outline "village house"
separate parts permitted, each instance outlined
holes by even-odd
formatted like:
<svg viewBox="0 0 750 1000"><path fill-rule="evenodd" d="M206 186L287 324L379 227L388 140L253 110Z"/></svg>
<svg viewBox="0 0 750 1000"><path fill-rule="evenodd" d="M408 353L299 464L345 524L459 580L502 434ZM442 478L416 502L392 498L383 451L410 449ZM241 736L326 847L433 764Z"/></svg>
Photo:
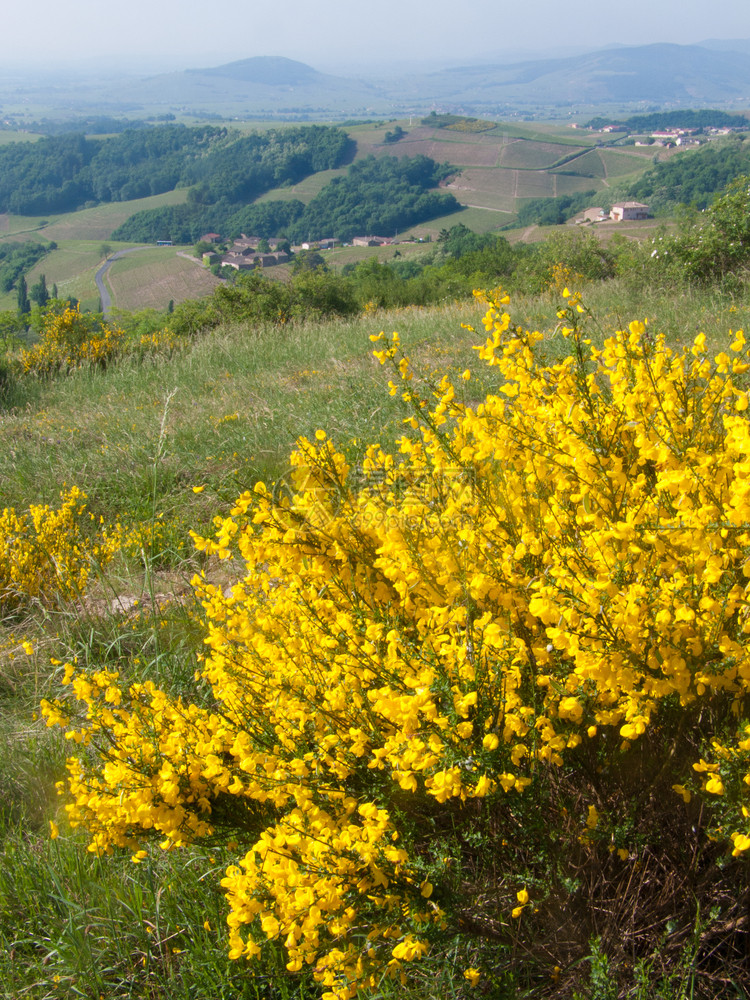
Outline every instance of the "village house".
<svg viewBox="0 0 750 1000"><path fill-rule="evenodd" d="M290 261L290 256L284 252L280 252L268 254L260 254L246 247L241 252L231 251L220 258L222 266L229 266L239 271L253 270L259 267L264 268Z"/></svg>
<svg viewBox="0 0 750 1000"><path fill-rule="evenodd" d="M610 218L616 222L635 220L643 220L649 218L649 209L647 205L641 203L630 201L613 205L610 213Z"/></svg>
<svg viewBox="0 0 750 1000"><path fill-rule="evenodd" d="M238 271L247 271L254 270L258 265L255 261L241 255L228 254L221 258L221 265L231 267Z"/></svg>
<svg viewBox="0 0 750 1000"><path fill-rule="evenodd" d="M699 131L695 128L675 128L677 127L653 132L651 133L651 137L655 139L662 139L676 141L679 137L692 135Z"/></svg>
<svg viewBox="0 0 750 1000"><path fill-rule="evenodd" d="M353 238L351 242L353 246L358 246L375 247L393 244L393 240L390 238L375 236L358 236Z"/></svg>
<svg viewBox="0 0 750 1000"><path fill-rule="evenodd" d="M243 233L233 241L233 250L247 249L256 250L263 239L262 237L250 236ZM283 240L273 237L269 237L266 242L273 251Z"/></svg>

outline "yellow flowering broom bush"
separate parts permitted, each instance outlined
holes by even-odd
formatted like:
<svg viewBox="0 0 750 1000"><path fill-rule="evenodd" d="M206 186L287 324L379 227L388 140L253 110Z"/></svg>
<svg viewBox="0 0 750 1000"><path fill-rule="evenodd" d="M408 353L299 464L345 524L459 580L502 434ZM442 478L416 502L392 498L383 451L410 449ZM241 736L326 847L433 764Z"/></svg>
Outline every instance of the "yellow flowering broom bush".
<svg viewBox="0 0 750 1000"><path fill-rule="evenodd" d="M59 371L67 371L87 365L104 367L123 352L126 336L121 329L100 324L94 317L81 313L77 306L60 312L47 311L39 343L21 352L21 363L24 373L47 375Z"/></svg>
<svg viewBox="0 0 750 1000"><path fill-rule="evenodd" d="M68 762L69 822L87 828L96 853L137 846L150 833L168 850L231 827L241 848L221 883L226 893L231 956L253 958L282 945L290 972L310 968L329 998L347 998L423 957L445 935L461 929L530 948L564 905L573 925L579 891L548 869L545 882L523 851L526 836L548 844L566 836L557 855L579 872L601 845L606 865L627 866L643 847L633 832L633 811L668 789L662 815L703 830L726 865L739 864L749 846L750 727L744 722L750 683L750 433L746 379L750 366L742 332L731 334L726 350L709 358L702 334L690 349L676 352L638 320L594 348L586 337L587 311L568 290L557 333L570 341L570 355L557 364L544 362L545 337L512 324L503 297L489 299L479 357L497 372L497 392L470 404L470 372L455 386L444 377L427 404L395 335L378 339L377 358L395 369L391 389L413 408L396 455L373 444L356 472L322 431L298 444L284 491L259 485L239 498L212 538L194 538L200 551L243 562L245 575L226 593L202 577L193 583L205 610L205 652L194 699L175 697L147 682L128 684L114 671L65 671L73 697L44 704L49 725L62 724L81 751ZM506 833L474 898L466 898L467 872L475 863L470 832L485 816ZM571 954L560 933L547 937L545 957L555 984ZM448 827L463 846L452 858L438 858ZM623 893L644 882L630 868L622 878ZM479 981L481 958L466 973L467 982ZM649 752L656 746L663 755L649 770Z"/></svg>
<svg viewBox="0 0 750 1000"><path fill-rule="evenodd" d="M13 610L35 599L48 600L55 597L73 598L84 594L93 567L106 565L119 547L118 530L98 532L91 529L92 515L86 510L86 496L75 486L60 494L60 507L55 508L48 505L32 505L27 513L17 513L14 508L4 508L0 513L0 609Z"/></svg>

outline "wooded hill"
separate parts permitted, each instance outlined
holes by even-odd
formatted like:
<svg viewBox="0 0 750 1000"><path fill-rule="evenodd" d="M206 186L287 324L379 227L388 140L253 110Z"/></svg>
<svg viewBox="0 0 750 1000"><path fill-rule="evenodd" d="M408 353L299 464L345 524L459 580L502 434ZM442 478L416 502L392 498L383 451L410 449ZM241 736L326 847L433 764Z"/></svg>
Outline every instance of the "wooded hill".
<svg viewBox="0 0 750 1000"><path fill-rule="evenodd" d="M587 128L601 129L609 125L616 125L624 127L630 132L643 132L651 130L671 128L684 128L697 129L729 127L746 127L747 119L742 116L715 109L681 109L662 112L634 115L623 120L614 118L598 116L585 123Z"/></svg>
<svg viewBox="0 0 750 1000"><path fill-rule="evenodd" d="M629 188L629 195L639 201L648 202L654 212L671 212L678 204L685 204L700 210L710 206L716 192L721 190L736 177L750 172L750 144L741 136L732 136L720 142L702 147L654 166Z"/></svg>
<svg viewBox="0 0 750 1000"><path fill-rule="evenodd" d="M355 234L374 233L388 235L430 218L446 215L461 208L454 195L432 191L452 170L446 165L440 166L426 156L398 159L394 157L375 158L371 156L352 165L346 176L334 178L306 207L300 200L264 202L258 205L244 206L240 198L222 200L203 206L194 203L137 213L112 234L115 240L152 242L169 237L180 242L192 242L212 227L231 236L243 231L266 237L284 234L294 242L331 236L348 242Z"/></svg>
<svg viewBox="0 0 750 1000"><path fill-rule="evenodd" d="M347 134L338 128L322 126L293 127L242 136L225 128L206 126L165 125L129 130L110 139L92 139L79 134L49 137L36 142L13 143L0 148L0 211L28 215L71 211L93 202L125 201L170 191L179 186L197 185L195 201L210 203L223 199L234 202L249 201L273 186L295 182L312 173L340 165L352 150Z"/></svg>

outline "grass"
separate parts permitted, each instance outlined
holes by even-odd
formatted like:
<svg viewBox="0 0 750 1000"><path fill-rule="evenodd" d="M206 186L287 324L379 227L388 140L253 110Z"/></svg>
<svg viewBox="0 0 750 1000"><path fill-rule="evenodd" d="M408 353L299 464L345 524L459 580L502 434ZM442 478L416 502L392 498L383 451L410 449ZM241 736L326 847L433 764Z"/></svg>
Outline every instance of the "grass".
<svg viewBox="0 0 750 1000"><path fill-rule="evenodd" d="M578 150L582 152L585 147L572 148L555 143L549 143L520 140L503 146L500 163L503 167L528 170L538 170L552 167L560 158Z"/></svg>
<svg viewBox="0 0 750 1000"><path fill-rule="evenodd" d="M27 132L10 129L0 129L0 145L5 145L20 142L32 142L37 141L42 137L39 135L31 134Z"/></svg>
<svg viewBox="0 0 750 1000"><path fill-rule="evenodd" d="M78 239L107 240L113 230L124 222L133 214L138 211L172 205L183 204L187 198L188 189L183 188L145 198L124 202L114 202L84 209L56 217L50 217L49 225L45 228L44 235L57 242L68 239Z"/></svg>
<svg viewBox="0 0 750 1000"><path fill-rule="evenodd" d="M370 334L398 329L405 344L426 368L462 371L468 366L486 378L471 349L479 335L460 328L463 321L476 324L481 308L469 301L439 308L405 308L356 318L286 327L231 327L199 341L167 363L123 363L106 372L82 372L68 378L31 387L24 406L5 414L0 430L0 506L25 506L31 501L55 501L62 482L78 484L88 495L94 510L112 520L127 516L146 517L150 502L148 488L167 393L175 390L165 426L166 446L160 470L160 513L204 521L213 503L226 503L258 478L276 475L283 466L295 439L322 427L342 442L382 434L386 442L399 433L401 409L384 391L387 375L371 358ZM589 287L587 300L604 323L623 323L635 316L648 317L655 330L664 330L674 342L692 341L698 328L727 330L750 325L747 304L722 295L675 298L660 292L635 295L613 284ZM553 329L556 324L556 299L546 296L521 301L519 309L535 327ZM208 483L208 490L197 498L189 487Z"/></svg>
<svg viewBox="0 0 750 1000"><path fill-rule="evenodd" d="M77 483L86 492L95 511L113 519L131 513L145 518L150 501L147 490L166 392L176 389L166 424L166 449L160 472L161 510L174 514L174 504L189 500L188 517L216 501L229 502L236 493L283 467L295 438L325 426L331 433L349 439L369 435L374 425L393 435L399 409L389 408L384 372L371 358L369 334L398 325L406 337L440 346L443 338L455 339L466 305L440 310L411 309L375 317L290 328L231 329L200 342L166 366L121 365L110 373L88 373L40 387L32 412L15 411L0 427L0 505L23 505L33 490L41 501L55 499L61 482ZM209 493L196 498L189 489L190 485L210 483ZM471 338L464 332L463 367L471 360ZM352 419L350 404L340 407L341 400L359 398L359 415ZM80 405L81 393L89 400L84 410Z"/></svg>
<svg viewBox="0 0 750 1000"><path fill-rule="evenodd" d="M84 488L94 515L139 524L163 523L172 529L173 547L155 564L147 553L114 565L85 602L47 607L0 622L0 998L42 1000L60 997L167 1000L312 1000L320 994L303 979L297 985L284 978L282 965L251 978L245 965L226 960L226 925L217 875L231 855L220 843L168 854L151 848L141 865L132 864L128 855L99 859L85 853L85 837L64 827L52 786L61 773L67 746L33 717L40 698L56 691L61 667L49 661L77 655L80 663L109 664L135 676L146 670L155 681L186 689L196 665L201 635L187 580L200 563L187 542L187 529L210 530L211 519L258 479L273 480L284 471L294 439L323 427L355 462L365 441L379 440L387 448L402 431L403 404L387 392L388 373L372 360L369 334L399 329L406 349L426 376L473 369L472 400L495 388L492 370L479 363L471 346L481 339L480 306L465 302L441 308L401 310L326 323L224 328L166 360L115 365L106 371L80 372L58 381L32 384L0 423L0 507L55 500L63 482ZM633 292L612 283L588 288L585 298L605 329L644 316L675 343L691 342L699 329L726 330L750 324L750 297ZM468 996L457 950L440 967L427 963L404 988L386 984L369 999L434 1000ZM550 356L568 346L554 335L558 300L550 294L518 300L516 313L547 333ZM591 960L570 974L592 999L608 996L607 968L592 945ZM489 984L482 996L532 996L543 987L529 974L528 982ZM687 996L677 979L671 984L641 966L640 980L671 1000ZM121 617L108 610L116 594L140 597L143 604ZM149 593L170 593L180 598L152 608ZM50 819L60 822L61 837L49 840ZM139 275L133 257L122 270L122 277ZM31 638L35 653L26 655L20 642ZM480 332L462 330L461 322L472 322ZM231 567L215 580L230 582Z"/></svg>
<svg viewBox="0 0 750 1000"><path fill-rule="evenodd" d="M256 199L258 203L276 200L287 201L297 199L307 204L321 191L323 187L335 177L345 175L349 167L339 168L321 171L308 177L296 184L272 189Z"/></svg>
<svg viewBox="0 0 750 1000"><path fill-rule="evenodd" d="M610 149L598 151L606 169L606 178L616 177L620 178L633 176L633 181L643 171L644 165L650 169L653 154L638 152L633 146L633 151L626 151L622 149Z"/></svg>
<svg viewBox="0 0 750 1000"><path fill-rule="evenodd" d="M578 172L588 179L596 178L600 180L604 178L606 172L603 160L603 154L601 150L590 150L577 158L554 169L556 174L559 176L561 172L574 170Z"/></svg>
<svg viewBox="0 0 750 1000"><path fill-rule="evenodd" d="M59 243L62 240L107 240L111 232L135 212L152 208L184 203L187 197L187 189L179 189L154 196L125 202L113 202L58 215L40 216L26 216L6 215L0 216L0 237L31 233L37 233L45 238Z"/></svg>

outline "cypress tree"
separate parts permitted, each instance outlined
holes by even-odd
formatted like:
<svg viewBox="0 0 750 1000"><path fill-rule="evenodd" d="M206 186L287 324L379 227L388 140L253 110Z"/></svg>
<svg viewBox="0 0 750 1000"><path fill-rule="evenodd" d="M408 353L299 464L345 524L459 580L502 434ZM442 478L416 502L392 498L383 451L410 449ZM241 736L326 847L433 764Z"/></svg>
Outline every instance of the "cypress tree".
<svg viewBox="0 0 750 1000"><path fill-rule="evenodd" d="M25 277L22 274L18 281L17 290L17 310L20 316L29 314L31 310L30 300L28 296L27 285Z"/></svg>

